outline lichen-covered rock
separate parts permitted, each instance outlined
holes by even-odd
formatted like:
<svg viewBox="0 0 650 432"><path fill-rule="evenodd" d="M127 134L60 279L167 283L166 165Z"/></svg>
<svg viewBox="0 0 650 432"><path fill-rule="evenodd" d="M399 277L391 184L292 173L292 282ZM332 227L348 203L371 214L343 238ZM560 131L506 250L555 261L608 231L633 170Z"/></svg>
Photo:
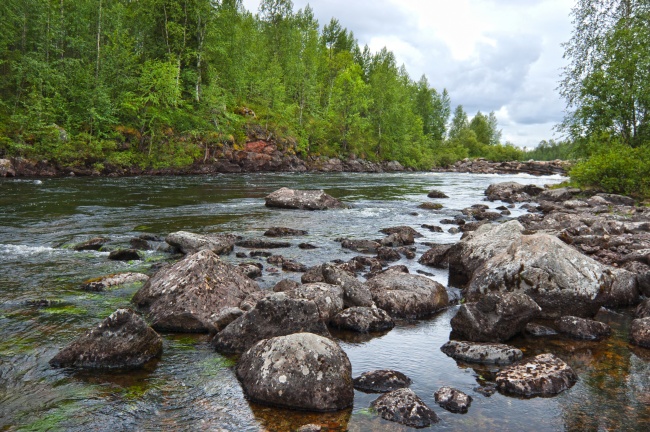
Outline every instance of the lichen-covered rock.
<svg viewBox="0 0 650 432"><path fill-rule="evenodd" d="M55 367L67 367L100 369L123 368L137 368L154 358L160 356L162 349L162 339L143 319L130 309L118 309L107 318L97 327L74 341L59 352L49 363Z"/></svg>
<svg viewBox="0 0 650 432"><path fill-rule="evenodd" d="M611 333L611 327L604 323L598 321L572 316L563 316L555 322L560 333L575 339L590 340L600 340L608 337Z"/></svg>
<svg viewBox="0 0 650 432"><path fill-rule="evenodd" d="M343 297L343 291L340 286L323 283L312 283L301 285L285 293L290 298L311 300L317 305L322 320L326 323L344 308Z"/></svg>
<svg viewBox="0 0 650 432"><path fill-rule="evenodd" d="M449 263L448 254L453 245L446 244L441 244L439 245L435 245L422 255L418 261L421 264L432 267L439 268L443 269L448 267Z"/></svg>
<svg viewBox="0 0 650 432"><path fill-rule="evenodd" d="M378 274L366 282L375 303L379 308L385 310L392 318L420 318L431 315L449 305L449 299L445 288L440 284L427 277L400 272L395 269Z"/></svg>
<svg viewBox="0 0 650 432"><path fill-rule="evenodd" d="M374 371L365 372L361 375L353 380L354 388L367 393L386 393L399 389L409 387L412 382L412 380L404 374L398 371L392 370L372 370Z"/></svg>
<svg viewBox="0 0 650 432"><path fill-rule="evenodd" d="M477 342L504 342L523 330L527 323L538 316L542 310L529 296L519 293L490 293L480 298L478 302L463 304L451 321L452 334L461 339Z"/></svg>
<svg viewBox="0 0 650 432"><path fill-rule="evenodd" d="M320 190L294 190L284 187L265 197L265 206L270 207L306 210L323 210L335 208L341 208L345 207L342 202Z"/></svg>
<svg viewBox="0 0 650 432"><path fill-rule="evenodd" d="M307 235L308 233L307 231L283 227L272 227L265 232L263 236L274 237L279 237L300 236Z"/></svg>
<svg viewBox="0 0 650 432"><path fill-rule="evenodd" d="M203 250L208 250L218 255L229 254L233 250L237 236L229 234L213 234L205 235L192 233L184 231L178 231L168 235L165 240L169 245L179 250L184 254L190 255Z"/></svg>
<svg viewBox="0 0 650 432"><path fill-rule="evenodd" d="M533 358L508 367L497 373L496 380L498 390L503 393L526 397L547 396L552 396L570 388L577 382L578 377L571 367L562 360L552 354L542 354Z"/></svg>
<svg viewBox="0 0 650 432"><path fill-rule="evenodd" d="M343 301L345 307L372 307L374 304L370 291L366 285L350 274L336 266L329 264L324 264L321 271L323 278L328 284L337 285L341 287L343 291Z"/></svg>
<svg viewBox="0 0 650 432"><path fill-rule="evenodd" d="M208 332L212 330L213 314L218 314L220 310L229 307L237 307L250 294L259 290L259 286L244 274L240 268L222 261L210 250L202 250L158 272L134 295L132 302L148 315L155 329L166 331L193 332Z"/></svg>
<svg viewBox="0 0 650 432"><path fill-rule="evenodd" d="M470 363L508 365L513 363L522 359L523 355L522 351L509 345L493 343L481 343L458 341L450 341L441 346L441 351L454 359Z"/></svg>
<svg viewBox="0 0 650 432"><path fill-rule="evenodd" d="M630 341L632 344L647 348L650 348L650 317L646 317L633 320L630 329Z"/></svg>
<svg viewBox="0 0 650 432"><path fill-rule="evenodd" d="M129 273L122 273L109 275L94 279L87 280L82 283L81 289L85 291L98 292L104 291L106 289L117 286L137 283L149 281L149 276L139 273L127 272Z"/></svg>
<svg viewBox="0 0 650 432"><path fill-rule="evenodd" d="M421 428L429 426L433 423L437 423L439 420L438 416L411 390L407 388L403 388L385 394L372 402L372 406L380 415L383 419L406 425L412 427Z"/></svg>
<svg viewBox="0 0 650 432"><path fill-rule="evenodd" d="M535 196L545 190L535 185L525 185L515 182L503 182L490 185L485 192L488 200L492 201L499 200L510 203L515 203L531 201L533 196Z"/></svg>
<svg viewBox="0 0 650 432"><path fill-rule="evenodd" d="M472 401L472 398L463 392L451 387L446 386L441 388L435 392L434 397L437 404L443 408L453 413L467 413Z"/></svg>
<svg viewBox="0 0 650 432"><path fill-rule="evenodd" d="M322 319L319 309L314 301L310 300L290 297L285 293L273 293L259 300L252 309L232 322L213 338L213 344L217 351L223 353L242 353L260 340L297 333L309 332L329 337L329 332L325 323Z"/></svg>
<svg viewBox="0 0 650 432"><path fill-rule="evenodd" d="M393 320L384 310L373 307L350 307L336 314L330 321L331 326L339 329L363 333L374 332L378 332L392 329L395 325Z"/></svg>
<svg viewBox="0 0 650 432"><path fill-rule="evenodd" d="M275 406L312 411L336 411L352 406L354 394L351 373L351 365L347 356L337 343L321 336L309 333L298 333L286 336L276 337L261 341L243 354L236 368L236 374L246 395L255 401Z"/></svg>
<svg viewBox="0 0 650 432"><path fill-rule="evenodd" d="M635 317L638 318L643 318L650 317L650 297L639 304L635 310Z"/></svg>

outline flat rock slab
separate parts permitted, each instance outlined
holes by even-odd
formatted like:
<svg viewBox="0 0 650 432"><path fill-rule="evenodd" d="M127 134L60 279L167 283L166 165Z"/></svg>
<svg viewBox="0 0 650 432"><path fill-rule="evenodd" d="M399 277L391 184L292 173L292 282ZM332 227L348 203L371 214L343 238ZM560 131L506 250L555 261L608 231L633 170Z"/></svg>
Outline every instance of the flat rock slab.
<svg viewBox="0 0 650 432"><path fill-rule="evenodd" d="M395 326L393 319L389 316L387 312L379 308L365 307L350 307L336 314L330 321L330 325L335 328L361 333L378 332L389 330Z"/></svg>
<svg viewBox="0 0 650 432"><path fill-rule="evenodd" d="M265 206L272 207L289 209L312 210L323 210L337 208L344 208L345 206L342 202L320 190L295 190L284 187L272 193L265 197Z"/></svg>
<svg viewBox="0 0 650 432"><path fill-rule="evenodd" d="M476 343L460 341L449 341L440 348L442 352L456 360L472 363L506 365L511 364L522 359L523 355L522 351L509 345L492 343Z"/></svg>
<svg viewBox="0 0 650 432"><path fill-rule="evenodd" d="M556 323L559 333L575 339L588 340L601 340L611 335L611 327L604 323L598 321L572 316L564 316L557 320Z"/></svg>
<svg viewBox="0 0 650 432"><path fill-rule="evenodd" d="M533 358L508 367L497 373L496 380L498 390L503 393L516 395L525 397L552 396L570 388L577 382L578 376L564 361L552 354L542 354Z"/></svg>
<svg viewBox="0 0 650 432"><path fill-rule="evenodd" d="M347 356L337 343L324 337L309 333L299 333L290 335L272 338L261 341L243 354L236 368L236 374L242 385L244 392L255 401L275 406L312 411L336 411L352 406L354 395L351 373L351 365Z"/></svg>
<svg viewBox="0 0 650 432"><path fill-rule="evenodd" d="M384 394L376 400L372 402L371 406L379 413L382 418L408 426L418 428L428 427L433 423L437 423L439 420L438 416L411 390L407 388L403 388Z"/></svg>
<svg viewBox="0 0 650 432"><path fill-rule="evenodd" d="M640 346L646 348L650 348L650 317L645 317L647 318L642 318L633 320L630 329L630 341L632 344Z"/></svg>
<svg viewBox="0 0 650 432"><path fill-rule="evenodd" d="M100 292L112 287L129 284L138 283L142 282L143 283L149 281L149 276L139 273L127 272L129 273L122 273L109 275L94 279L87 280L82 283L81 289L85 291L96 292Z"/></svg>
<svg viewBox="0 0 650 432"><path fill-rule="evenodd" d="M49 363L54 367L66 367L96 369L137 368L141 367L147 362L159 356L162 352L162 339L143 319L130 309L118 309L94 329L72 342L58 353Z"/></svg>
<svg viewBox="0 0 650 432"><path fill-rule="evenodd" d="M386 393L399 389L409 387L412 382L412 380L403 373L393 370L375 370L373 371L366 372L353 380L355 390L356 389L368 393Z"/></svg>
<svg viewBox="0 0 650 432"><path fill-rule="evenodd" d="M178 231L168 235L165 240L169 245L179 250L184 254L193 254L202 250L209 250L219 255L229 254L233 249L237 236L229 234L211 234L205 235L192 233L184 231Z"/></svg>
<svg viewBox="0 0 650 432"><path fill-rule="evenodd" d="M435 400L438 405L447 410L454 413L467 413L472 401L472 398L463 392L454 388L445 386L436 391L434 395Z"/></svg>

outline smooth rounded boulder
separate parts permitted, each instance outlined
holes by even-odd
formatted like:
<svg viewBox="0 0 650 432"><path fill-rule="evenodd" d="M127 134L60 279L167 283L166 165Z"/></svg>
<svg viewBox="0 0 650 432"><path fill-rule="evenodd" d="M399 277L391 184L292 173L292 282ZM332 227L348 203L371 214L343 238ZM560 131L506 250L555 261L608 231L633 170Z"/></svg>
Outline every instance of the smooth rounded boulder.
<svg viewBox="0 0 650 432"><path fill-rule="evenodd" d="M240 303L249 295L260 290L259 286L244 274L243 270L222 260L214 253L208 250L202 250L156 273L134 296L132 301L138 308L146 313L155 329L165 331L190 332L209 332L214 330L213 317L223 309L230 307L239 307Z"/></svg>
<svg viewBox="0 0 650 432"><path fill-rule="evenodd" d="M343 203L335 198L327 194L322 190L295 190L284 187L265 197L265 205L268 207L305 210L322 210L345 207Z"/></svg>
<svg viewBox="0 0 650 432"><path fill-rule="evenodd" d="M289 335L262 340L242 355L236 368L236 374L246 395L256 402L287 408L323 412L340 410L352 406L354 395L350 362L347 356L337 343L324 337L309 333L297 333Z"/></svg>
<svg viewBox="0 0 650 432"><path fill-rule="evenodd" d="M54 367L65 367L93 369L139 368L162 353L162 338L138 315L130 309L118 309L95 328L71 343L59 352L49 363Z"/></svg>
<svg viewBox="0 0 650 432"><path fill-rule="evenodd" d="M542 354L533 358L508 367L498 372L496 378L497 387L500 392L526 397L534 397L539 396L544 397L553 396L572 387L577 382L578 377L571 367L562 360L552 354Z"/></svg>

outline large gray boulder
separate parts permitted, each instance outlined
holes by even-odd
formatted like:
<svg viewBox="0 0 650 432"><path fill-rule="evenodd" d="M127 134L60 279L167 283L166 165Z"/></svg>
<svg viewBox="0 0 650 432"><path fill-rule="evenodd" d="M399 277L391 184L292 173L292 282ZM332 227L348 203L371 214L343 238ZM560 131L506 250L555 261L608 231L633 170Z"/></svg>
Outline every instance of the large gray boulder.
<svg viewBox="0 0 650 432"><path fill-rule="evenodd" d="M410 318L414 319L428 316L448 306L449 300L445 287L429 278L422 276L403 273L396 270L381 273L366 282L375 303L379 308L385 310L392 318Z"/></svg>
<svg viewBox="0 0 650 432"><path fill-rule="evenodd" d="M72 342L58 353L49 363L55 367L89 368L96 369L129 368L137 368L154 358L159 357L162 352L162 339L143 319L130 309L118 309L94 329Z"/></svg>
<svg viewBox="0 0 650 432"><path fill-rule="evenodd" d="M255 307L230 323L215 336L212 343L218 352L225 353L239 353L244 352L260 340L297 333L309 332L329 337L330 335L325 322L323 321L318 307L314 301L306 299L292 298L286 293L272 293L256 302Z"/></svg>
<svg viewBox="0 0 650 432"><path fill-rule="evenodd" d="M340 286L343 290L343 299L345 307L372 307L374 304L370 291L366 285L344 270L336 266L329 264L322 265L322 275L326 283Z"/></svg>
<svg viewBox="0 0 650 432"><path fill-rule="evenodd" d="M439 420L438 416L409 388L402 388L385 394L380 397L371 404L374 409L379 413L382 418L408 426L417 428L421 428L429 426L433 423L437 423Z"/></svg>
<svg viewBox="0 0 650 432"><path fill-rule="evenodd" d="M181 260L170 267L164 268L158 272L134 295L132 302L148 315L153 327L158 330L185 332L208 332L214 330L213 317L226 307L237 307L248 295L260 290L259 286L239 268L220 260L212 251L202 250Z"/></svg>
<svg viewBox="0 0 650 432"><path fill-rule="evenodd" d="M616 279L614 274L601 264L570 247L557 238L546 234L524 235L515 240L499 254L484 263L475 273L464 293L468 301L475 301L490 292L516 292L528 294L542 309L542 318L557 318L564 315L593 316L608 298Z"/></svg>
<svg viewBox="0 0 650 432"><path fill-rule="evenodd" d="M489 343L478 343L459 341L449 341L441 347L441 351L454 359L470 363L505 365L511 364L523 358L523 352L516 348L505 344Z"/></svg>
<svg viewBox="0 0 650 432"><path fill-rule="evenodd" d="M286 295L292 298L299 299L311 300L317 305L322 320L326 323L337 314L342 311L344 307L343 296L343 291L340 286L323 283L310 283L301 285L290 291L286 292Z"/></svg>
<svg viewBox="0 0 650 432"><path fill-rule="evenodd" d="M480 298L479 302L463 304L451 321L452 334L458 338L475 342L504 342L522 331L528 322L539 316L541 309L529 296L521 293L490 293Z"/></svg>
<svg viewBox="0 0 650 432"><path fill-rule="evenodd" d="M362 333L374 332L378 332L392 329L395 325L393 320L384 310L374 307L350 307L340 312L330 320L330 325L335 328Z"/></svg>
<svg viewBox="0 0 650 432"><path fill-rule="evenodd" d="M265 206L270 207L306 210L324 210L334 208L341 208L345 207L342 202L320 190L295 190L284 187L265 197Z"/></svg>
<svg viewBox="0 0 650 432"><path fill-rule="evenodd" d="M552 396L570 388L577 382L578 376L564 361L552 354L542 354L533 358L508 367L497 373L496 379L497 387L500 392L526 397L534 397L538 396L545 397Z"/></svg>
<svg viewBox="0 0 650 432"><path fill-rule="evenodd" d="M229 254L233 249L238 236L227 234L209 234L207 235L192 233L184 231L180 231L169 234L165 239L168 244L179 250L184 254L193 254L202 250L208 250L213 252L218 255Z"/></svg>
<svg viewBox="0 0 650 432"><path fill-rule="evenodd" d="M476 269L493 257L501 253L509 247L513 242L521 237L524 227L517 221L511 221L501 224L483 224L477 230L470 233L462 240L450 248L447 254L449 265L449 285L462 287L466 285L470 280Z"/></svg>
<svg viewBox="0 0 650 432"><path fill-rule="evenodd" d="M545 190L535 185L525 185L515 182L502 182L500 183L492 184L486 189L485 194L490 202L491 201L499 200L510 203L515 203L531 201L533 196L535 196Z"/></svg>
<svg viewBox="0 0 650 432"><path fill-rule="evenodd" d="M340 410L352 406L354 395L350 362L347 356L337 343L321 336L309 333L299 333L290 335L271 338L261 341L243 354L236 368L236 374L246 395L254 401L275 406L319 412Z"/></svg>

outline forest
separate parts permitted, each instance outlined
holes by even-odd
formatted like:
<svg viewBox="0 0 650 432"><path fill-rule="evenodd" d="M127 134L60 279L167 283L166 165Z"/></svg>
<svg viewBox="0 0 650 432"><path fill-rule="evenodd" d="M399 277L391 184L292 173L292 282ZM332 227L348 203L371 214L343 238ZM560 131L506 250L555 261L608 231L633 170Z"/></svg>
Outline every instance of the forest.
<svg viewBox="0 0 650 432"><path fill-rule="evenodd" d="M246 143L248 130L261 127L269 138L283 143L282 150L302 156L358 157L373 161L396 160L409 167L428 169L436 165L447 165L466 157L486 157L493 160L515 160L526 155L512 144L503 144L495 113L477 113L470 119L460 104L454 110L447 90L437 89L423 76L414 81L387 48L373 53L367 46L361 47L350 30L343 28L336 18L321 26L310 7L295 11L291 0L263 0L255 13L245 10L240 0L5 0L0 7L0 92L0 157L20 157L101 168L105 165L153 167L180 166L208 160L223 148L239 149Z"/></svg>

